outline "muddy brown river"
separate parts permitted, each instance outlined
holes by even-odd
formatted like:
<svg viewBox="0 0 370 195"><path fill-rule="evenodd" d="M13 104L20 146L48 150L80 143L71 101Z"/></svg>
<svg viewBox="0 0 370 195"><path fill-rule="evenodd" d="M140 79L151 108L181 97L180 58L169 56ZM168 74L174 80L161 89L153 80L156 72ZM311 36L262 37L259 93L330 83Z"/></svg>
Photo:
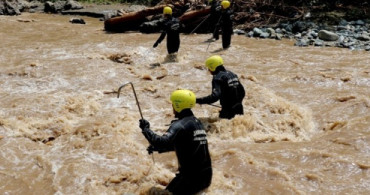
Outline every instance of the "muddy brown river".
<svg viewBox="0 0 370 195"><path fill-rule="evenodd" d="M116 94L119 85L132 81L136 90L144 118L150 121L152 129L160 134L166 131L173 116L169 97L171 92L180 88L190 89L198 96L208 95L211 91L211 76L204 68L204 61L210 56L216 54L223 56L226 68L238 74L246 90L246 96L243 102L245 114L231 120L217 119L219 108L207 105L196 105L193 110L206 126L214 173L212 184L204 193L208 195L241 194L370 194L370 53L363 51L351 51L347 49L309 47L303 48L293 47L293 41L260 40L234 35L231 48L222 51L220 41L209 44L203 42L211 36L207 34L181 35L181 44L177 63L165 63L166 50L165 41L156 48L151 47L160 34L142 34L137 32L119 33L105 33L103 22L95 18L82 17L88 24L82 25L69 23L72 16L24 13L19 16L0 16L0 194L145 194L151 186L164 188L177 171L177 161L174 153L148 155L146 149L148 145L138 126L140 116L132 89L128 86L123 88L119 99Z"/></svg>

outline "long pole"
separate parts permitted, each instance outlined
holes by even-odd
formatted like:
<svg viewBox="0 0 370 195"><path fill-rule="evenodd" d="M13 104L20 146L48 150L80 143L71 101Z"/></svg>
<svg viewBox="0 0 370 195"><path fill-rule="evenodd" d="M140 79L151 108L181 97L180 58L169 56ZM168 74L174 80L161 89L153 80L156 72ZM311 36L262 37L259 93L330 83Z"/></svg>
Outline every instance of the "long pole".
<svg viewBox="0 0 370 195"><path fill-rule="evenodd" d="M194 27L194 30L190 32L190 34L194 33L205 21L209 18L210 14L208 14L208 15L198 26L197 25L195 29Z"/></svg>
<svg viewBox="0 0 370 195"><path fill-rule="evenodd" d="M223 108L220 106L212 104L208 104L208 105L219 108Z"/></svg>
<svg viewBox="0 0 370 195"><path fill-rule="evenodd" d="M117 98L119 98L120 92L123 87L129 84L133 87L132 88L136 101L136 103L138 107L140 113L141 119L144 119L142 113L139 102L137 96L134 86L132 82L127 82L129 83L126 83L120 86L117 93L118 93L117 96Z"/></svg>

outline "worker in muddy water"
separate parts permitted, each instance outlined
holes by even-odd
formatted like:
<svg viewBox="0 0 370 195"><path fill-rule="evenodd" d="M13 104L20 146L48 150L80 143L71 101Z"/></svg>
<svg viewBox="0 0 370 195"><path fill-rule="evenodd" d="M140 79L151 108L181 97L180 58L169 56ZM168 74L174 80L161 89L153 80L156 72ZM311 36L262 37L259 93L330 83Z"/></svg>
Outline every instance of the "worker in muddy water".
<svg viewBox="0 0 370 195"><path fill-rule="evenodd" d="M221 4L221 15L220 19L216 25L213 36L216 39L214 40L218 40L220 28L221 28L222 34L222 48L225 49L229 48L231 43L231 37L233 33L233 28L232 24L233 14L232 10L230 8L230 2L228 1L222 1Z"/></svg>
<svg viewBox="0 0 370 195"><path fill-rule="evenodd" d="M180 43L180 34L179 36L181 26L179 20L176 18L172 16L172 8L167 6L163 8L163 12L164 20L162 27L162 32L160 36L153 46L155 48L161 43L166 36L167 34L167 48L168 54L165 60L167 62L177 62L177 53L179 49Z"/></svg>
<svg viewBox="0 0 370 195"><path fill-rule="evenodd" d="M218 0L209 0L208 3L211 6L210 11L209 22L210 26L209 30L210 29L212 33L212 38L211 38L206 41L212 42L218 40L219 38L218 36L216 37L217 34L215 32L216 26L220 20L221 14L221 8L220 1Z"/></svg>
<svg viewBox="0 0 370 195"><path fill-rule="evenodd" d="M175 151L178 159L179 167L176 177L172 180L166 188L166 190L176 195L181 194L188 195L195 194L207 188L211 184L212 174L211 160L209 152L205 129L202 124L193 114L191 108L196 104L196 98L194 92L187 90L176 90L171 95L170 99L172 103L173 111L175 116L178 120L173 121L165 134L161 136L154 133L150 128L150 123L144 119L139 120L139 125L145 138L149 141L150 145L147 149L150 155L154 150L160 153L164 152ZM153 187L149 192L149 194L156 194L160 191L166 191Z"/></svg>
<svg viewBox="0 0 370 195"><path fill-rule="evenodd" d="M230 71L226 70L223 64L223 60L221 56L215 55L210 57L206 60L205 64L209 71L213 75L212 86L212 93L208 96L196 99L196 103L201 104L210 104L215 102L219 100L222 108L219 114L219 117L229 119L233 118L236 114L243 115L243 108L242 101L245 95L245 91L243 86L240 82L237 75Z"/></svg>

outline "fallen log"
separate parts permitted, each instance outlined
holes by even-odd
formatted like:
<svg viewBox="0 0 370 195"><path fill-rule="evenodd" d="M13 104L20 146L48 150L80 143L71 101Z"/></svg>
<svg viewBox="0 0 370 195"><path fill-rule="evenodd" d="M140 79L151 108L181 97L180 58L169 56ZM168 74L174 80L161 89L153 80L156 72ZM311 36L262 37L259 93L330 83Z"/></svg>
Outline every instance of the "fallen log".
<svg viewBox="0 0 370 195"><path fill-rule="evenodd" d="M179 19L182 23L186 23L194 19L195 18L197 18L205 16L209 14L210 12L210 7L206 7L205 9L195 10L187 12L185 12L181 17L180 15Z"/></svg>
<svg viewBox="0 0 370 195"><path fill-rule="evenodd" d="M185 27L183 30L183 32L188 33L192 32L202 21L206 19L206 18L210 13L210 7L206 7L205 9L195 10L187 12L186 12L181 16L178 18ZM207 23L203 23L197 31L198 32L205 32L208 30L207 28L209 24L206 22ZM204 29L206 30L201 30Z"/></svg>
<svg viewBox="0 0 370 195"><path fill-rule="evenodd" d="M138 30L141 24L147 21L147 17L153 15L161 14L164 7L164 5L158 6L152 8L148 8L137 12L133 12L125 14L119 17L110 18L104 22L104 27L106 31L117 32L123 32L133 30ZM184 32L189 32L202 21L210 12L210 8L208 7L203 9L186 12L179 17L180 22L185 25Z"/></svg>
<svg viewBox="0 0 370 195"><path fill-rule="evenodd" d="M165 6L163 5L161 6L157 6L152 8L148 8L137 12L131 12L123 15L119 17L110 18L104 22L104 27L106 31L118 32L122 32L132 30L137 30L140 24L147 20L145 18L151 15L154 15L162 13L163 9Z"/></svg>

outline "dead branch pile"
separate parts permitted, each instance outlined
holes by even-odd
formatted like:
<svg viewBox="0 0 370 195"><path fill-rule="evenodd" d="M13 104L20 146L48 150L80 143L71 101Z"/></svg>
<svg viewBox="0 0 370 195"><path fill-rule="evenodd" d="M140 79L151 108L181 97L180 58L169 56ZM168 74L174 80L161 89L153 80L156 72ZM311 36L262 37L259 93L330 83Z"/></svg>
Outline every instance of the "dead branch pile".
<svg viewBox="0 0 370 195"><path fill-rule="evenodd" d="M253 29L254 27L267 26L272 26L276 25L282 21L297 20L303 18L305 13L305 8L301 7L287 5L283 0L241 0L234 0L234 9L235 14L234 21L236 28L247 30L248 29Z"/></svg>
<svg viewBox="0 0 370 195"><path fill-rule="evenodd" d="M234 18L234 26L237 28L246 30L247 29L251 29L258 26L273 25L285 20L297 20L303 17L307 9L304 8L304 6L291 6L294 5L303 5L298 2L300 1L292 0L238 0L228 0L232 3L231 8L235 11ZM192 10L199 10L205 7L208 0L165 0L160 3L162 5L167 4L175 4L180 5L186 7L187 11ZM181 15L185 12L177 12Z"/></svg>
<svg viewBox="0 0 370 195"><path fill-rule="evenodd" d="M315 11L321 12L344 9L352 11L350 7L354 5L361 9L358 15L363 16L365 12L365 18L370 11L370 7L366 1L358 0L272 0L229 0L231 3L231 8L234 12L234 28L245 30L250 30L256 27L266 26L273 27L278 25L279 23L288 21L293 22L297 20L303 20L310 17L311 13ZM209 0L164 0L154 7L134 13L129 13L118 18L113 18L109 20L105 21L105 30L117 31L136 30L139 24L150 21L159 19L153 16L160 15L162 8L166 5L172 7L174 16L179 17L181 21L186 27L185 32L189 32L205 19L209 11L209 6L206 5ZM196 31L199 33L208 32L207 26L211 26L206 22Z"/></svg>

